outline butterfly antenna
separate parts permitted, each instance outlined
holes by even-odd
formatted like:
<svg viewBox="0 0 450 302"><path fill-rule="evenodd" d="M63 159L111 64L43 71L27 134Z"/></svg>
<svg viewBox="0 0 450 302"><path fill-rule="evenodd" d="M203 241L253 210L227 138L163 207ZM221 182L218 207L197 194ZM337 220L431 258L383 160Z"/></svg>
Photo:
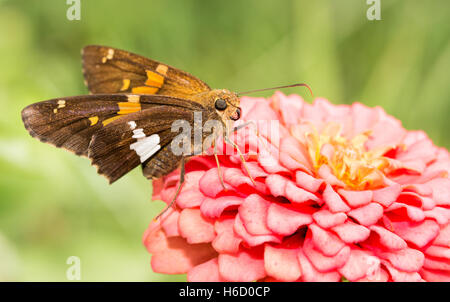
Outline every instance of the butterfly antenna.
<svg viewBox="0 0 450 302"><path fill-rule="evenodd" d="M283 86L274 87L261 89L247 91L236 93L239 96L252 93L263 91L279 89L297 87L302 86L308 88L313 98L314 96L311 88L308 84L302 83L296 83L298 84L294 84Z"/></svg>

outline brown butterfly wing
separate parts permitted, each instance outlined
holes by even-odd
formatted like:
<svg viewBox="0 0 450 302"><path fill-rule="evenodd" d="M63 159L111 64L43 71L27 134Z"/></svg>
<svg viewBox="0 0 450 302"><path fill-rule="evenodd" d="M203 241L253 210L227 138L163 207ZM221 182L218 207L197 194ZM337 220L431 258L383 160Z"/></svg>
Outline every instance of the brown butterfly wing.
<svg viewBox="0 0 450 302"><path fill-rule="evenodd" d="M120 94L100 95L89 95L69 97L49 100L29 105L22 112L22 117L25 128L29 131L30 135L44 142L67 149L81 156L88 156L88 149L92 136L115 120L119 120L130 114L163 105L165 108L174 107L189 111L203 110L202 105L187 100L171 97L159 95L142 95Z"/></svg>
<svg viewBox="0 0 450 302"><path fill-rule="evenodd" d="M183 120L188 122L193 126L194 112L181 107L160 105L138 112L130 114L123 118L115 121L103 128L94 135L89 146L89 157L92 161L92 164L98 167L97 172L107 177L111 183L115 181L137 166L141 164L143 168L144 175L149 179L156 178L169 173L177 168L183 155L175 155L171 150L171 142L180 132L173 132L171 128L173 121L178 120Z"/></svg>
<svg viewBox="0 0 450 302"><path fill-rule="evenodd" d="M126 51L104 46L91 45L84 48L82 52L83 70L84 77L90 93L96 94L103 93L122 93L127 92L143 94L159 94L177 97L188 98L193 95L210 90L209 86L200 80L190 74L170 66Z"/></svg>

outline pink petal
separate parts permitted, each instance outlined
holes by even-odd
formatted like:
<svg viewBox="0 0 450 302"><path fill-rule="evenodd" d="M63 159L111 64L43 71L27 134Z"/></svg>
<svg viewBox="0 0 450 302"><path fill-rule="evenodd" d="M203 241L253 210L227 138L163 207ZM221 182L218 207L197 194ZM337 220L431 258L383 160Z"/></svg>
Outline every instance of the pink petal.
<svg viewBox="0 0 450 302"><path fill-rule="evenodd" d="M347 218L346 214L341 212L339 213L332 213L325 209L323 209L319 211L314 213L313 216L314 219L319 226L323 228L330 228L334 226L339 225L345 222Z"/></svg>
<svg viewBox="0 0 450 302"><path fill-rule="evenodd" d="M379 116L378 112L374 111L373 108L370 108L360 103L355 103L351 105L351 114L353 125L353 129L351 137L364 132L372 128L372 127L376 122L378 120Z"/></svg>
<svg viewBox="0 0 450 302"><path fill-rule="evenodd" d="M301 275L300 265L297 258L298 249L293 249L278 247L274 247L270 245L266 244L264 252L264 258L265 270L269 276L271 276L281 281L288 282L296 281Z"/></svg>
<svg viewBox="0 0 450 302"><path fill-rule="evenodd" d="M403 222L392 222L394 232L405 240L414 244L420 248L425 246L435 238L439 233L439 227L437 223L432 220L425 220L419 223Z"/></svg>
<svg viewBox="0 0 450 302"><path fill-rule="evenodd" d="M398 270L391 265L387 262L383 261L384 266L387 268L394 282L420 282L422 279L420 275L416 272L405 272Z"/></svg>
<svg viewBox="0 0 450 302"><path fill-rule="evenodd" d="M379 236L379 240L382 245L386 247L390 250L396 250L405 249L407 246L406 242L400 237L384 228L376 225L373 225L369 227L372 231L376 232Z"/></svg>
<svg viewBox="0 0 450 302"><path fill-rule="evenodd" d="M438 258L427 256L425 259L423 266L424 268L428 269L439 270L443 270L450 271L450 261L447 260L449 259L439 258Z"/></svg>
<svg viewBox="0 0 450 302"><path fill-rule="evenodd" d="M272 174L274 175L269 175L266 179L266 184L270 191L272 195L276 197L279 196L284 196L285 194L285 189L287 181L288 181L287 178L277 174Z"/></svg>
<svg viewBox="0 0 450 302"><path fill-rule="evenodd" d="M266 275L264 264L264 260L262 256L255 252L247 250L242 250L236 254L231 255L229 254L220 254L218 260L220 276L228 281L237 282L251 282L265 277Z"/></svg>
<svg viewBox="0 0 450 302"><path fill-rule="evenodd" d="M271 203L263 198L257 194L252 194L246 198L243 204L239 208L239 215L248 233L255 235L267 235L272 233L267 226L267 215L268 209Z"/></svg>
<svg viewBox="0 0 450 302"><path fill-rule="evenodd" d="M323 193L323 198L330 211L335 213L338 212L346 212L350 210L350 208L333 189L330 184L327 184L325 189Z"/></svg>
<svg viewBox="0 0 450 302"><path fill-rule="evenodd" d="M401 185L397 184L395 184L381 189L375 190L373 192L373 201L377 202L386 207L390 206L397 198L402 190L402 189Z"/></svg>
<svg viewBox="0 0 450 302"><path fill-rule="evenodd" d="M450 209L440 207L436 207L433 209L428 211L424 211L425 217L432 218L440 225L447 225L450 219Z"/></svg>
<svg viewBox="0 0 450 302"><path fill-rule="evenodd" d="M283 95L283 94L279 92L275 92L274 97L277 97L279 101L279 106L281 115L285 124L290 125L290 124L294 125L298 123L301 116L301 112L303 107L303 101L300 96L294 95L287 97Z"/></svg>
<svg viewBox="0 0 450 302"><path fill-rule="evenodd" d="M371 131L371 135L369 140L366 144L367 148L371 150L377 147L396 145L401 142L407 131L402 127L400 122L392 117L387 116L383 111L384 118L378 122L372 127ZM390 131L386 131L387 128Z"/></svg>
<svg viewBox="0 0 450 302"><path fill-rule="evenodd" d="M423 139L418 141L407 147L406 151L400 153L396 158L404 162L410 161L414 162L415 161L422 161L426 164L434 159L436 155L436 151L430 139Z"/></svg>
<svg viewBox="0 0 450 302"><path fill-rule="evenodd" d="M160 273L171 274L180 274L187 273L189 269L216 256L216 252L212 248L210 244L203 243L197 244L188 244L185 239L178 237L173 237L167 238L162 231L153 234L149 240L147 247L150 252L153 253L151 264L153 271Z"/></svg>
<svg viewBox="0 0 450 302"><path fill-rule="evenodd" d="M295 179L296 183L299 187L307 190L313 193L317 192L324 182L324 181L320 179L316 179L316 178L306 173L301 171L297 171L295 175Z"/></svg>
<svg viewBox="0 0 450 302"><path fill-rule="evenodd" d="M311 171L312 167L307 151L303 145L299 141L293 137L288 136L283 138L282 139L280 145L280 163L287 168L292 171L298 170Z"/></svg>
<svg viewBox="0 0 450 302"><path fill-rule="evenodd" d="M411 220L415 222L418 222L424 220L425 216L424 212L419 208L418 207L410 206L406 204L395 202L390 206L390 207L386 209L386 212L390 212L400 216L406 216Z"/></svg>
<svg viewBox="0 0 450 302"><path fill-rule="evenodd" d="M322 165L317 172L318 175L328 184L334 186L345 187L345 185L343 182L336 178L337 177L333 174L332 173L330 168L326 165Z"/></svg>
<svg viewBox="0 0 450 302"><path fill-rule="evenodd" d="M309 260L313 265L319 272L327 272L334 271L339 268L343 266L347 261L350 255L350 248L347 246L343 247L337 254L329 258L313 248L313 244L310 239L305 239L303 247L304 254L308 257Z"/></svg>
<svg viewBox="0 0 450 302"><path fill-rule="evenodd" d="M401 250L389 252L385 252L379 253L379 256L384 259L386 259L397 269L406 272L418 272L423 265L424 261L424 255L420 251L410 248L406 248Z"/></svg>
<svg viewBox="0 0 450 302"><path fill-rule="evenodd" d="M198 265L190 269L187 274L187 282L223 282L224 280L220 277L219 272L218 259L217 257Z"/></svg>
<svg viewBox="0 0 450 302"><path fill-rule="evenodd" d="M356 224L350 221L347 221L346 223L339 225L336 226L331 228L345 243L350 243L348 244L354 243L361 242L365 240L369 237L370 233L370 230L362 225Z"/></svg>
<svg viewBox="0 0 450 302"><path fill-rule="evenodd" d="M344 197L348 205L349 205L353 208L356 208L367 204L371 202L373 193L369 190L365 191L352 191L341 189L339 189L338 192L340 195Z"/></svg>
<svg viewBox="0 0 450 302"><path fill-rule="evenodd" d="M215 230L217 234L212 243L213 248L220 253L237 253L242 239L236 236L234 230L234 217L224 217L216 221L215 226Z"/></svg>
<svg viewBox="0 0 450 302"><path fill-rule="evenodd" d="M310 224L313 220L310 213L301 210L290 206L284 206L276 203L272 203L268 209L267 220L267 225L270 230L277 234L282 235L289 235L294 233L299 228L304 225Z"/></svg>
<svg viewBox="0 0 450 302"><path fill-rule="evenodd" d="M249 172L253 179L255 179L259 177L266 177L268 174L259 166L257 162L251 161L246 163L247 168Z"/></svg>
<svg viewBox="0 0 450 302"><path fill-rule="evenodd" d="M260 166L267 172L273 174L283 172L289 172L289 170L284 167L280 165L279 160L280 152L278 149L274 150L268 150L265 148L261 148L263 149L260 149L257 155L257 159Z"/></svg>
<svg viewBox="0 0 450 302"><path fill-rule="evenodd" d="M284 196L293 203L297 204L301 204L306 202L311 201L319 202L319 198L315 195L311 193L296 186L294 182L290 181L289 180L286 184L285 190L285 194Z"/></svg>
<svg viewBox="0 0 450 302"><path fill-rule="evenodd" d="M450 260L450 249L449 249L445 247L434 245L427 247L424 253L430 256L436 257L443 258Z"/></svg>
<svg viewBox="0 0 450 302"><path fill-rule="evenodd" d="M171 208L166 213L162 215L160 219L161 223L161 226L165 233L167 237L181 236L180 235L178 227L178 221L180 213L179 211L176 211Z"/></svg>
<svg viewBox="0 0 450 302"><path fill-rule="evenodd" d="M214 218L219 217L226 208L239 205L243 203L244 199L240 197L234 196L225 196L212 199L214 198L206 198L203 202L200 207L201 212L205 217Z"/></svg>
<svg viewBox="0 0 450 302"><path fill-rule="evenodd" d="M450 282L450 272L448 271L432 270L426 269L422 269L420 272L421 276L427 281L432 282Z"/></svg>
<svg viewBox="0 0 450 302"><path fill-rule="evenodd" d="M285 197L291 201L292 203L296 203L300 204L311 200L316 202L320 200L313 194L296 186L293 182L282 176L277 174L272 174L274 175L269 175L266 179L266 184L270 191L272 195L276 197L281 196Z"/></svg>
<svg viewBox="0 0 450 302"><path fill-rule="evenodd" d="M205 173L205 171L193 171L185 174L185 181L182 186L176 202L178 206L182 208L186 208L199 207L205 196L199 191L199 182L202 177Z"/></svg>
<svg viewBox="0 0 450 302"><path fill-rule="evenodd" d="M350 211L348 214L350 216L357 220L361 225L367 226L375 224L383 215L383 208L380 204L376 203L371 203L369 204L361 207Z"/></svg>
<svg viewBox="0 0 450 302"><path fill-rule="evenodd" d="M377 276L381 272L380 265L380 260L376 257L365 251L358 249L352 249L348 260L343 267L340 268L339 271L344 277L350 281L355 281L362 278L366 277L369 281L379 279Z"/></svg>
<svg viewBox="0 0 450 302"><path fill-rule="evenodd" d="M450 224L447 224L446 226L441 229L438 235L433 242L434 245L444 246L445 247L449 247L450 249Z"/></svg>
<svg viewBox="0 0 450 302"><path fill-rule="evenodd" d="M450 206L450 179L448 178L437 178L433 180L432 180L427 183L431 188L433 193L432 192L432 196L437 205Z"/></svg>
<svg viewBox="0 0 450 302"><path fill-rule="evenodd" d="M220 181L218 174L218 170L217 168L213 168L204 173L204 175L200 178L199 183L200 191L205 195L210 197L214 197L219 193L223 191L223 187ZM232 189L231 185L225 184L226 189Z"/></svg>
<svg viewBox="0 0 450 302"><path fill-rule="evenodd" d="M234 228L235 233L240 237L242 238L245 243L249 246L256 246L266 242L273 242L280 243L282 239L280 236L272 235L253 235L249 234L240 218L240 215L237 215L235 219Z"/></svg>
<svg viewBox="0 0 450 302"><path fill-rule="evenodd" d="M341 278L340 274L336 272L332 272L322 273L316 270L305 255L301 249L298 254L298 257L302 273L302 280L306 282L338 282Z"/></svg>
<svg viewBox="0 0 450 302"><path fill-rule="evenodd" d="M312 241L316 249L322 252L326 256L333 256L337 254L345 245L337 236L330 232L325 230L314 224L311 224L309 227L312 233Z"/></svg>
<svg viewBox="0 0 450 302"><path fill-rule="evenodd" d="M372 274L366 277L357 280L357 282L388 282L389 280L389 275L386 270L382 269L384 268L379 268L379 270Z"/></svg>
<svg viewBox="0 0 450 302"><path fill-rule="evenodd" d="M199 209L185 209L182 210L178 220L179 230L182 237L186 238L187 242L191 244L211 242L216 236L213 222L209 219L202 216Z"/></svg>
<svg viewBox="0 0 450 302"><path fill-rule="evenodd" d="M253 187L253 184L251 180L248 176L244 174L242 170L237 168L226 168L228 169L224 169L223 176L223 180L234 187L238 187L242 185L246 184Z"/></svg>

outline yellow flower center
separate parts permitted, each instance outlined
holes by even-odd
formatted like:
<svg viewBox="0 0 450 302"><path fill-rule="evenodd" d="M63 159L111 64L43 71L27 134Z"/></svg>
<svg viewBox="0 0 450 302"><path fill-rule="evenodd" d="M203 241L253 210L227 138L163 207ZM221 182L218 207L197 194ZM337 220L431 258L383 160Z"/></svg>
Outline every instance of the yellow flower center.
<svg viewBox="0 0 450 302"><path fill-rule="evenodd" d="M339 124L329 123L320 134L314 129L313 131L304 133L304 137L302 140L306 147L314 168L317 172L322 165L326 165L330 168L332 173L349 188L356 190L361 190L372 189L383 186L384 182L384 174L388 172L390 166L389 159L383 156L393 146L367 150L365 144L369 137L370 132L365 132L357 135L350 139L341 136L342 127Z"/></svg>

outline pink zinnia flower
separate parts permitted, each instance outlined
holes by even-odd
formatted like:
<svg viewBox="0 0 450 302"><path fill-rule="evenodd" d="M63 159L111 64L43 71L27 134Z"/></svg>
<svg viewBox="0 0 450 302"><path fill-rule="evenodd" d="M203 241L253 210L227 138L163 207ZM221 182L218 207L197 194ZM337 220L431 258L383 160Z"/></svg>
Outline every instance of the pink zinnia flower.
<svg viewBox="0 0 450 302"><path fill-rule="evenodd" d="M247 158L247 166L255 184L249 179L238 155L220 156L221 167L227 191L220 185L214 156L200 156L192 158L186 165L186 181L174 207L164 214L160 220L152 222L143 237L143 242L152 255L151 264L155 272L167 274L187 274L188 281L338 281L346 279L352 281L450 281L450 181L448 177L450 168L449 151L434 145L423 131L406 131L399 121L388 115L380 107L370 108L358 103L350 105L334 105L323 99L316 99L311 106L296 95L286 96L278 92L271 99L242 97L242 121L276 120L280 122L278 139L270 140L264 131L239 131L235 140L242 150L250 150L255 141L263 140L265 147ZM154 189L153 198L169 202L174 194L179 177L179 170L153 183Z"/></svg>

